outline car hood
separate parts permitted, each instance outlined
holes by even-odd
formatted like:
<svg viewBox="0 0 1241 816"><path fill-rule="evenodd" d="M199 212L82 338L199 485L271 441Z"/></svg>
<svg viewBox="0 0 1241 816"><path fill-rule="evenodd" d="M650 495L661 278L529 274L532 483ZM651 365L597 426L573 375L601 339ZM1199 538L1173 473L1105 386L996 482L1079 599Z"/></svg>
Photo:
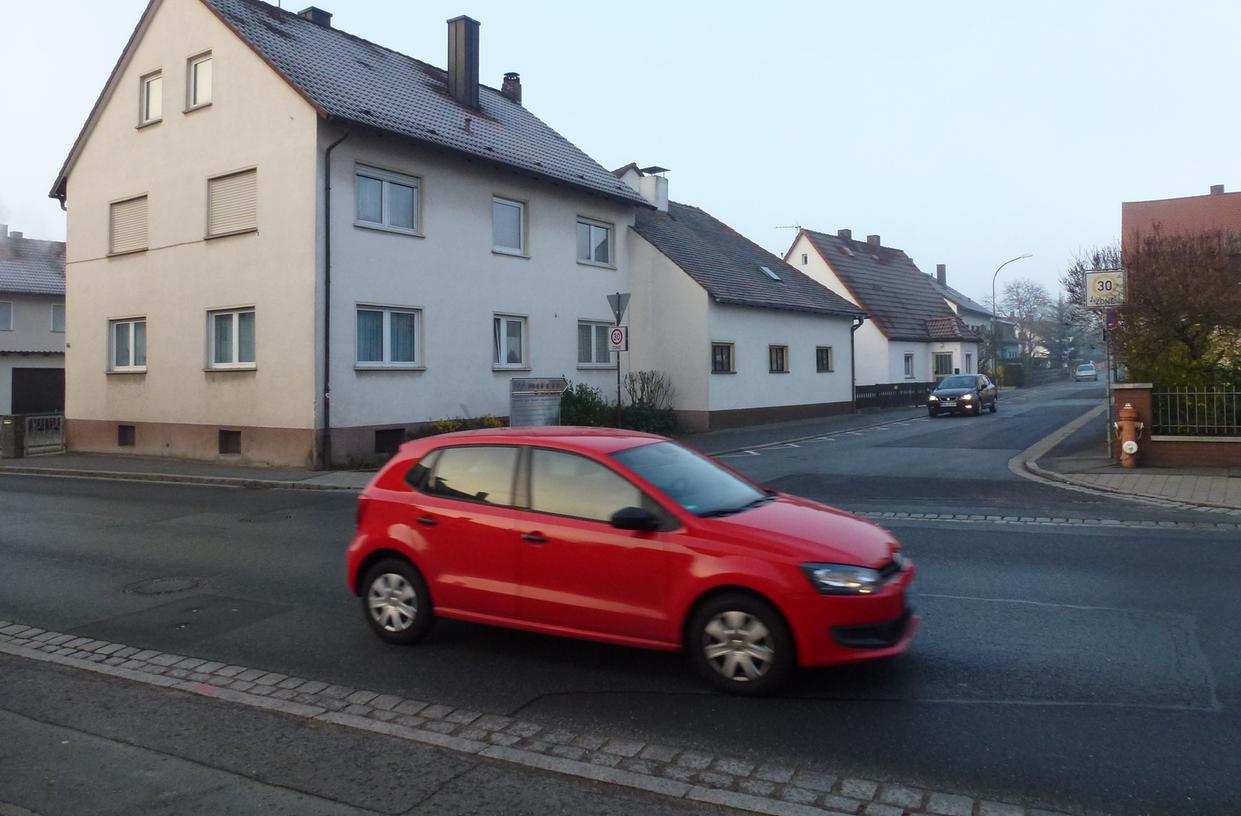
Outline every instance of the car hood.
<svg viewBox="0 0 1241 816"><path fill-rule="evenodd" d="M946 389L937 389L931 393L941 398L956 398L968 393L974 393L974 388L948 388Z"/></svg>
<svg viewBox="0 0 1241 816"><path fill-rule="evenodd" d="M901 549L893 535L879 526L851 514L797 497L780 495L776 499L754 508L733 515L703 520L719 533L752 544L760 544L773 552L781 552L800 561L838 563L869 567L879 567L891 560L892 552Z"/></svg>

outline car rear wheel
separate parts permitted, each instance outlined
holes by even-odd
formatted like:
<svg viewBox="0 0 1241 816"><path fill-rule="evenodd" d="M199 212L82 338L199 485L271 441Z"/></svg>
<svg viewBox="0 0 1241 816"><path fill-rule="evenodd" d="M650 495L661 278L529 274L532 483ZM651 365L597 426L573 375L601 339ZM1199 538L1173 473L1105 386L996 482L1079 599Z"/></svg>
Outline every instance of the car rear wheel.
<svg viewBox="0 0 1241 816"><path fill-rule="evenodd" d="M419 572L408 561L393 558L377 562L367 572L363 580L361 600L364 614L373 631L384 641L397 645L409 645L417 642L427 635L433 621L430 597L425 582Z"/></svg>
<svg viewBox="0 0 1241 816"><path fill-rule="evenodd" d="M727 594L710 599L696 610L688 628L687 648L698 671L708 682L730 693L745 695L760 695L770 692L786 679L794 663L794 647L788 628L783 619L771 605L755 597L743 594Z"/></svg>

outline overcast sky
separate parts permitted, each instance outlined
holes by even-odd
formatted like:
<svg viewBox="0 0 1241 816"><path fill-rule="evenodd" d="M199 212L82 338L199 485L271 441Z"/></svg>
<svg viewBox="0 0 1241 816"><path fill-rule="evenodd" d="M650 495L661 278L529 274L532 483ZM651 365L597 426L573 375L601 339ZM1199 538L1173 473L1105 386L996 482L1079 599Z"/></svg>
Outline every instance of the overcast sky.
<svg viewBox="0 0 1241 816"><path fill-rule="evenodd" d="M908 252L924 272L946 262L951 285L981 299L998 264L1025 251L1036 257L1006 267L999 281L1025 276L1052 286L1076 252L1118 238L1121 201L1203 194L1214 183L1241 190L1235 44L1241 25L1241 2L940 2L647 2L590 5L483 0L322 0L337 27L437 65L446 64L446 19L464 13L481 20L481 78L497 87L505 70L521 72L527 107L609 169L631 162L668 166L672 199L701 207L778 255L788 247L797 224L830 232L845 226ZM145 0L4 0L0 40L0 220L35 237L63 239L65 217L47 191L143 8Z"/></svg>

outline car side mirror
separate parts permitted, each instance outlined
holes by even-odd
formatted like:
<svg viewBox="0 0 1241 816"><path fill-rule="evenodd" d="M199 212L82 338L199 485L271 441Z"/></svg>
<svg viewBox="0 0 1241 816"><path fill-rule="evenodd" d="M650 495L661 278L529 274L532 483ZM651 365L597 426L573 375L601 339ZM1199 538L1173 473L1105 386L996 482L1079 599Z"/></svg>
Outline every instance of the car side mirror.
<svg viewBox="0 0 1241 816"><path fill-rule="evenodd" d="M661 525L659 518L651 512L643 508L630 506L619 509L611 516L611 523L615 528L623 530L648 531L658 529Z"/></svg>

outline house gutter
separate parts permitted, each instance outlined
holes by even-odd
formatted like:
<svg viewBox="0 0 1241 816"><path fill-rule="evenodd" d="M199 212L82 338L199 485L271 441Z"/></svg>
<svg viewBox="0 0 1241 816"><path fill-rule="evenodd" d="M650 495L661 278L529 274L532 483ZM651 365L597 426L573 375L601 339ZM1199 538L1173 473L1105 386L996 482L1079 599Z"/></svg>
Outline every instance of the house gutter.
<svg viewBox="0 0 1241 816"><path fill-rule="evenodd" d="M322 447L320 459L325 470L331 467L331 388L330 384L331 368L330 346L331 338L331 271L332 265L331 242L332 233L331 224L331 159L333 151L351 135L346 131L341 137L327 147L325 153L324 199L325 203L325 271L323 392L322 397L323 425Z"/></svg>
<svg viewBox="0 0 1241 816"><path fill-rule="evenodd" d="M851 401L855 412L857 411L856 404L856 365L855 342L855 333L864 323L866 319L865 313L856 315L850 329L851 381Z"/></svg>

